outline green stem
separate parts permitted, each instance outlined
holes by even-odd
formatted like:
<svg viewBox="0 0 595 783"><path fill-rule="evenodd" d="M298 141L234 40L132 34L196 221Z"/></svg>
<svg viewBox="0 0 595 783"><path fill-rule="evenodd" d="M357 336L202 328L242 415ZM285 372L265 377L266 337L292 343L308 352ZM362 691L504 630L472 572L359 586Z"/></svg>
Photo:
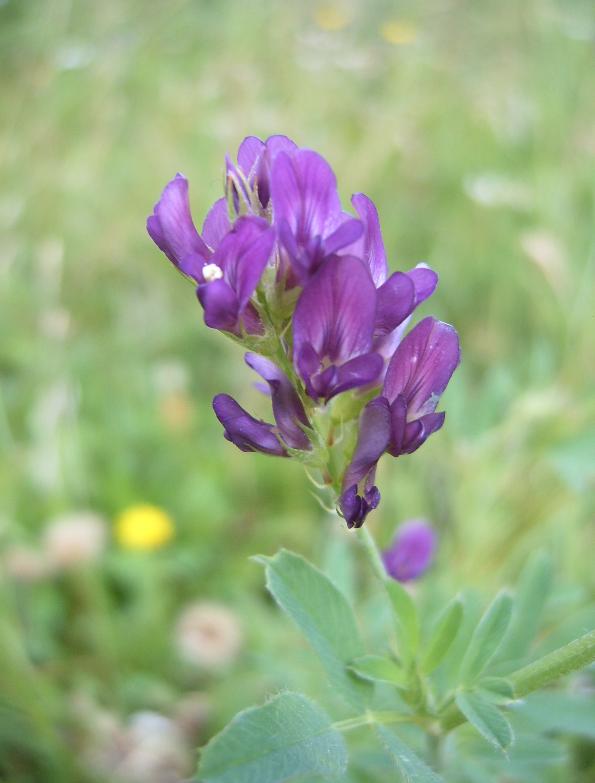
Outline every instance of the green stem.
<svg viewBox="0 0 595 783"><path fill-rule="evenodd" d="M362 715L356 717L333 723L333 727L340 731L347 731L367 725L380 724L386 724L402 722L411 722L415 720L409 715L394 711L368 711Z"/></svg>
<svg viewBox="0 0 595 783"><path fill-rule="evenodd" d="M363 527L358 529L357 534L360 542L365 550L374 572L381 582L384 583L387 578L385 569L379 552L375 542L368 528L369 527Z"/></svg>
<svg viewBox="0 0 595 783"><path fill-rule="evenodd" d="M583 636L529 664L508 676L513 686L515 698L521 698L553 682L563 676L585 667L595 660L595 629ZM465 722L465 718L453 702L442 714L440 724L444 731L448 731Z"/></svg>
<svg viewBox="0 0 595 783"><path fill-rule="evenodd" d="M513 685L515 696L519 698L548 684L563 676L586 666L595 661L595 630L592 631L513 673L509 678Z"/></svg>

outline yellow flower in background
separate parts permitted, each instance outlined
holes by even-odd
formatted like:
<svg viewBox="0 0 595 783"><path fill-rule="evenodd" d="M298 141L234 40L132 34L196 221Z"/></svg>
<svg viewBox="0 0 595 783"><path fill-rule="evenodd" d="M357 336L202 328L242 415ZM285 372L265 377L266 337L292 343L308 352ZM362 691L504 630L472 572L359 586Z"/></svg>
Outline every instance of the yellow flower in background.
<svg viewBox="0 0 595 783"><path fill-rule="evenodd" d="M115 523L115 535L118 542L123 548L134 550L154 550L164 546L174 535L174 523L170 516L161 508L148 504L139 504L130 507L120 514Z"/></svg>
<svg viewBox="0 0 595 783"><path fill-rule="evenodd" d="M383 23L380 28L380 36L389 43L396 45L404 45L412 43L417 39L417 27L411 22L403 20L390 20Z"/></svg>
<svg viewBox="0 0 595 783"><path fill-rule="evenodd" d="M329 4L320 5L314 12L314 20L318 27L326 31L338 31L345 28L351 21L351 15L347 9L340 4Z"/></svg>

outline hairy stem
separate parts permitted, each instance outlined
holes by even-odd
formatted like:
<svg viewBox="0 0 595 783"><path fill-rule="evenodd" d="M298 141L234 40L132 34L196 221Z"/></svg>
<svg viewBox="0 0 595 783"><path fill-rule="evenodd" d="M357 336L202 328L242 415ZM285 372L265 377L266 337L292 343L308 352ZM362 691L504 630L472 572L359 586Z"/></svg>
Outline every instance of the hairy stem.
<svg viewBox="0 0 595 783"><path fill-rule="evenodd" d="M552 682L560 677L584 667L595 661L595 630L592 631L515 672L509 676L513 686L515 695L519 698Z"/></svg>
<svg viewBox="0 0 595 783"><path fill-rule="evenodd" d="M376 576L384 583L387 578L386 572L379 552L376 544L368 528L364 526L364 527L358 529L357 534L360 542L364 548Z"/></svg>
<svg viewBox="0 0 595 783"><path fill-rule="evenodd" d="M520 698L545 686L564 676L580 669L595 661L595 629L583 636L529 664L508 676L513 686L515 697ZM448 731L465 722L465 718L456 705L453 703L442 713L440 725L444 731Z"/></svg>

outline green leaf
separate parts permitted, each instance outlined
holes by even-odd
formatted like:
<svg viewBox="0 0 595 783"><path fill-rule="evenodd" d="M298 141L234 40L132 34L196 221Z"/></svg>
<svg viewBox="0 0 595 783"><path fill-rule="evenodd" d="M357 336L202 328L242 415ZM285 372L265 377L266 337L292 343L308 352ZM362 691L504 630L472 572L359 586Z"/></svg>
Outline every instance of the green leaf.
<svg viewBox="0 0 595 783"><path fill-rule="evenodd" d="M552 732L568 734L574 734L595 740L595 712L592 695L588 693L567 693L556 691L533 693L520 702L516 702L511 708L517 718L515 724L522 721L522 725L533 733Z"/></svg>
<svg viewBox="0 0 595 783"><path fill-rule="evenodd" d="M422 660L421 666L422 672L429 673L436 669L446 654L457 635L460 628L464 613L463 606L461 599L457 597L447 606L438 621L428 644L426 652Z"/></svg>
<svg viewBox="0 0 595 783"><path fill-rule="evenodd" d="M210 740L201 753L197 779L203 783L279 783L301 776L318 774L325 778L339 776L345 772L347 763L347 750L342 736L332 725L329 717L320 707L301 694L287 692L277 696L263 706L250 708L241 712L218 734Z"/></svg>
<svg viewBox="0 0 595 783"><path fill-rule="evenodd" d="M551 558L544 552L537 552L527 563L521 574L515 596L515 606L508 635L498 654L498 658L502 661L513 660L520 660L527 652L538 631L544 607L550 592L552 583L552 565Z"/></svg>
<svg viewBox="0 0 595 783"><path fill-rule="evenodd" d="M495 701L505 702L515 699L512 683L508 679L497 677L485 677L480 680L477 687L486 697Z"/></svg>
<svg viewBox="0 0 595 783"><path fill-rule="evenodd" d="M512 598L507 592L500 592L484 614L474 632L471 639L462 663L460 674L462 682L469 684L473 683L485 668L497 651L504 637L510 621L512 610Z"/></svg>
<svg viewBox="0 0 595 783"><path fill-rule="evenodd" d="M393 612L399 644L399 651L405 662L410 661L416 654L419 643L419 621L414 601L406 589L397 580L385 579L384 583L391 605Z"/></svg>
<svg viewBox="0 0 595 783"><path fill-rule="evenodd" d="M476 692L459 692L456 696L457 705L465 717L490 744L504 751L513 743L513 729L507 719L496 706Z"/></svg>
<svg viewBox="0 0 595 783"><path fill-rule="evenodd" d="M439 776L404 743L391 731L382 726L378 726L377 731L383 744L394 760L399 771L405 783L443 783L443 779Z"/></svg>
<svg viewBox="0 0 595 783"><path fill-rule="evenodd" d="M372 655L367 655L354 660L349 668L359 676L367 680L387 682L400 687L406 686L406 673L395 661L387 657Z"/></svg>
<svg viewBox="0 0 595 783"><path fill-rule="evenodd" d="M281 550L272 558L265 559L267 587L279 605L296 623L320 658L333 687L347 702L359 710L363 709L372 692L371 685L354 676L347 668L355 658L363 656L365 652L352 610L344 596L324 574L303 558L286 550Z"/></svg>

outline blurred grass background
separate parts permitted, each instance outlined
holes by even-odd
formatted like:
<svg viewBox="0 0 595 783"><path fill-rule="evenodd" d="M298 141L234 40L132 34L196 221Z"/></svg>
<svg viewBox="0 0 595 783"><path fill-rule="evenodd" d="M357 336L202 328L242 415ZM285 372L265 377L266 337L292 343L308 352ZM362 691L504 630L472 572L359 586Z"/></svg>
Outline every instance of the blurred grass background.
<svg viewBox="0 0 595 783"><path fill-rule="evenodd" d="M439 561L424 589L447 594L469 584L482 595L514 577L532 549L545 546L555 554L559 585L551 627L576 612L582 618L594 590L593 537L595 456L594 201L593 7L588 1L472 2L252 2L5 0L0 5L0 227L0 455L0 779L9 783L116 780L169 782L171 770L192 771L192 751L242 707L293 681L289 660L298 668L306 652L263 594L261 570L247 556L287 546L321 562L345 563L348 540L322 513L299 466L237 451L224 440L209 403L217 391L232 393L249 409L266 414L236 347L205 327L191 287L173 271L146 236L144 222L165 183L179 170L189 176L196 223L221 190L223 154L234 153L244 135L284 133L325 155L337 172L343 196L363 190L377 202L393 269L426 261L440 273L440 287L426 311L457 325L465 358L444 400L448 425L416 455L381 465L379 483L385 500L370 524L383 543L408 516L427 516L442 535ZM242 650L224 670L181 660L178 616L190 605L207 601L227 608L241 628ZM108 542L84 562L44 568L49 528L89 510L109 529ZM139 503L154 504L171 516L175 535L155 551L137 552L118 545L111 526L122 511ZM144 756L134 767L129 751L143 731L164 732L175 733L176 758L156 773Z"/></svg>

